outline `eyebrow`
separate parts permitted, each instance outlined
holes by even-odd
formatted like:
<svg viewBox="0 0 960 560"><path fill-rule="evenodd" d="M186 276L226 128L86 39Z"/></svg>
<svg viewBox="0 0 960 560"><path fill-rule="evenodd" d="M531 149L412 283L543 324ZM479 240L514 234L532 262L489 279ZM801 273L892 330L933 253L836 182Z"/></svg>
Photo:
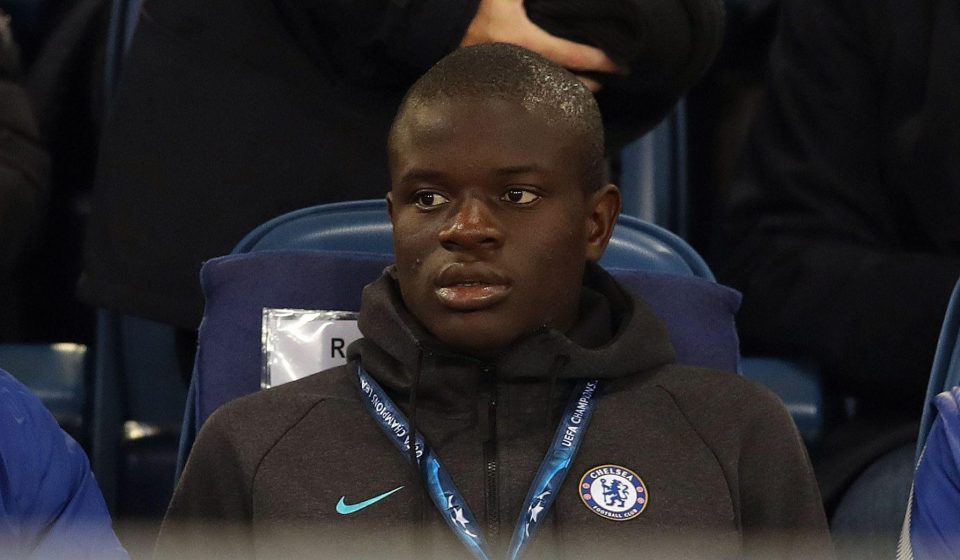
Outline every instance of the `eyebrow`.
<svg viewBox="0 0 960 560"><path fill-rule="evenodd" d="M529 164L527 165L521 165L513 166L497 169L495 173L501 176L505 176L539 172L543 170L541 166L534 164Z"/></svg>
<svg viewBox="0 0 960 560"><path fill-rule="evenodd" d="M447 177L446 173L432 169L414 168L404 173L401 178L402 181L440 181ZM522 165L509 166L492 170L495 175L503 177L529 173L541 172L544 168L535 164L526 164Z"/></svg>
<svg viewBox="0 0 960 560"><path fill-rule="evenodd" d="M439 171L428 169L415 168L404 173L401 177L401 181L423 181L430 182L442 180L447 176L445 173Z"/></svg>

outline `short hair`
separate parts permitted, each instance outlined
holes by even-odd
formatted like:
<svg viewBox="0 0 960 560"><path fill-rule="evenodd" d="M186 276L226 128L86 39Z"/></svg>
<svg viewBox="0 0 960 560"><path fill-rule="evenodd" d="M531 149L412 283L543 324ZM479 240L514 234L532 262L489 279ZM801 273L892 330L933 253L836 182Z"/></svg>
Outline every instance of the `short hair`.
<svg viewBox="0 0 960 560"><path fill-rule="evenodd" d="M391 160L397 129L407 111L413 108L425 106L440 98L481 100L495 98L516 102L529 112L567 127L580 138L580 152L584 186L589 192L598 189L606 183L606 164L604 158L604 134L600 110L592 93L576 76L557 64L529 50L507 43L492 43L471 46L459 49L443 58L415 82L403 98L391 128L389 143Z"/></svg>

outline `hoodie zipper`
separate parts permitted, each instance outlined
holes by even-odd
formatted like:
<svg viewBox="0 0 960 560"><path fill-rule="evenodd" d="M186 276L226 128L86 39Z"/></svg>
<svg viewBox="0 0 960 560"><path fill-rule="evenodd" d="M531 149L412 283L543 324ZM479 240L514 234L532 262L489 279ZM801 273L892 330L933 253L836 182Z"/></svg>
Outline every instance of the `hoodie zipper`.
<svg viewBox="0 0 960 560"><path fill-rule="evenodd" d="M497 392L495 378L490 367L483 367L482 370L487 381L488 390L487 397L487 437L483 444L483 454L485 470L486 531L489 544L492 550L498 550L498 545L500 526L498 484L497 437Z"/></svg>

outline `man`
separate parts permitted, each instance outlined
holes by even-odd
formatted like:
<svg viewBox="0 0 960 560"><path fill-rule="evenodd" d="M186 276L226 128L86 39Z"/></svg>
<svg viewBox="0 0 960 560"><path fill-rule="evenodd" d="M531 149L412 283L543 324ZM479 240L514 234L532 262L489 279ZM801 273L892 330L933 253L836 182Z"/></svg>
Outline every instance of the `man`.
<svg viewBox="0 0 960 560"><path fill-rule="evenodd" d="M209 419L199 437L172 502L158 542L159 555L374 557L570 557L639 556L688 558L750 556L811 558L829 554L825 521L809 465L793 424L775 397L735 375L678 366L661 320L596 265L611 235L620 204L618 190L605 181L602 128L598 108L588 89L567 71L527 50L497 43L461 49L442 60L410 89L394 122L388 142L392 190L388 196L397 263L364 291L359 326L365 338L350 347L350 364L228 404Z"/></svg>

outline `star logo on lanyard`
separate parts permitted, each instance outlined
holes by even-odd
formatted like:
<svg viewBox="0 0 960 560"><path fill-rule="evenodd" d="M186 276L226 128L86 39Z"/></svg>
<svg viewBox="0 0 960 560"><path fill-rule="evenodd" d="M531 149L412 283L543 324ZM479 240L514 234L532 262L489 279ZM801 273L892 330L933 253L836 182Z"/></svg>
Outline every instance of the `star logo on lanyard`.
<svg viewBox="0 0 960 560"><path fill-rule="evenodd" d="M463 508L454 503L454 496L448 493L446 494L447 500L447 509L451 516L451 520L462 528L465 534L466 534L473 538L477 538L477 535L471 532L467 527L471 522L463 515Z"/></svg>
<svg viewBox="0 0 960 560"><path fill-rule="evenodd" d="M541 512L544 511L543 500L552 493L549 491L545 491L534 498L534 500L528 508L528 520L524 529L525 537L529 537L529 531L532 524L540 522L538 518Z"/></svg>

